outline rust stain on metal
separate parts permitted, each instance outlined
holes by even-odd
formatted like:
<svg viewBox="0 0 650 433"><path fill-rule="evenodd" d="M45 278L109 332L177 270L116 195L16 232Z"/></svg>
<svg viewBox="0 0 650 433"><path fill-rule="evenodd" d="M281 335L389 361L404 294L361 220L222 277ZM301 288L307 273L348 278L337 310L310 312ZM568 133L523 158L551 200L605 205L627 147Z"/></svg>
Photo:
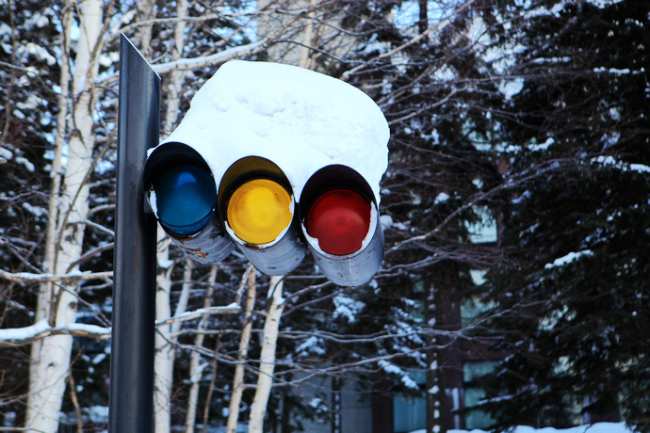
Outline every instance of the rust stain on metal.
<svg viewBox="0 0 650 433"><path fill-rule="evenodd" d="M247 247L254 250L262 250L266 247L263 245L259 245L247 243L245 243L246 247Z"/></svg>

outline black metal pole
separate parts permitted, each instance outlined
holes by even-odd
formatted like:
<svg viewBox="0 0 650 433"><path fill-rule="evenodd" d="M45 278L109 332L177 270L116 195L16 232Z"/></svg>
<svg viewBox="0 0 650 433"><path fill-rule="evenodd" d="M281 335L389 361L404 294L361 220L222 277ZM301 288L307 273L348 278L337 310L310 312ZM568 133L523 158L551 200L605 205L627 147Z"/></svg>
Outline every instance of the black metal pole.
<svg viewBox="0 0 650 433"><path fill-rule="evenodd" d="M159 138L160 116L160 78L129 40L122 34L120 53L118 137L115 246L114 259L114 283L109 404L109 433L153 433L153 405L156 253L156 222L154 216L145 213L142 173L146 158L147 149L156 145Z"/></svg>

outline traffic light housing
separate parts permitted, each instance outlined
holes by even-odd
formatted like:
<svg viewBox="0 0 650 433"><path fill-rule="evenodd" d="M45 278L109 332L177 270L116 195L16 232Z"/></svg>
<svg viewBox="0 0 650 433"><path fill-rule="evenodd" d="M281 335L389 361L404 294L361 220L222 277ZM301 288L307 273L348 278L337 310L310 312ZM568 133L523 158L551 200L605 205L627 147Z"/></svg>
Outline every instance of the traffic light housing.
<svg viewBox="0 0 650 433"><path fill-rule="evenodd" d="M171 135L149 154L144 170L144 183L148 201L161 226L187 256L201 263L215 263L224 259L236 246L260 272L270 275L283 275L298 267L309 250L325 276L338 285L353 286L368 282L380 267L383 256L383 235L379 219L379 182L387 166L388 125L378 106L363 92L337 79L292 66L260 62L231 61L225 64L196 94L182 122Z"/></svg>
<svg viewBox="0 0 650 433"><path fill-rule="evenodd" d="M190 258L202 264L213 264L225 259L232 251L235 246L231 239L227 236L223 225L216 214L217 197L216 190L216 182L207 163L197 151L182 143L169 142L154 149L148 156L143 175L143 183L147 200L161 226L177 246ZM203 207L188 205L188 201L198 196ZM198 214L191 213L198 208ZM185 223L178 221L184 219ZM187 179L182 179L184 174Z"/></svg>
<svg viewBox="0 0 650 433"><path fill-rule="evenodd" d="M322 168L311 176L302 192L300 202L300 212L303 218L301 227L310 251L323 274L336 284L344 286L353 286L362 284L370 280L380 267L383 256L384 237L379 219L378 205L369 184L357 171L345 165L331 165Z"/></svg>
<svg viewBox="0 0 650 433"><path fill-rule="evenodd" d="M299 225L291 184L281 169L268 159L255 156L249 156L241 159L232 164L225 173L220 184L218 200L219 214L230 237L256 268L268 275L282 275L291 271L301 263L306 254L306 246L299 234Z"/></svg>

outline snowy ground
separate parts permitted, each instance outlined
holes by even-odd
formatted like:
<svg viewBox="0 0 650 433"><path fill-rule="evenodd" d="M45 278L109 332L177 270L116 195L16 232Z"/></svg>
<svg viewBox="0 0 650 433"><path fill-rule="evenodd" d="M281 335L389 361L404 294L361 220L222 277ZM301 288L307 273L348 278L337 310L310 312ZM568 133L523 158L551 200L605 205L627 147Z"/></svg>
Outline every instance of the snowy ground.
<svg viewBox="0 0 650 433"><path fill-rule="evenodd" d="M511 433L629 433L633 432L622 423L595 423L597 424L579 426L566 429L557 429L549 427L548 428L536 429L531 427L523 426L516 427ZM469 431L465 430L449 430L448 433L486 433L485 431L477 429ZM410 433L426 433L426 430L418 430Z"/></svg>

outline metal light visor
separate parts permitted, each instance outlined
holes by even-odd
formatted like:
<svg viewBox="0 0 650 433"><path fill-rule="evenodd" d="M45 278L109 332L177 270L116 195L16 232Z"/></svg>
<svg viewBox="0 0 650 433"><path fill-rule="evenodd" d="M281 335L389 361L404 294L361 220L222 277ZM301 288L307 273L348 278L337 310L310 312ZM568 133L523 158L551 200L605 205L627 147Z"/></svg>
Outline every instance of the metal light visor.
<svg viewBox="0 0 650 433"><path fill-rule="evenodd" d="M306 184L300 199L301 228L309 249L319 267L325 276L336 284L344 286L356 286L366 283L379 270L383 256L384 240L377 205L370 187L362 176L352 168L341 165L332 165L323 168L315 173Z"/></svg>
<svg viewBox="0 0 650 433"><path fill-rule="evenodd" d="M226 234L216 212L217 198L217 190L215 181L210 169L202 157L191 147L179 142L170 142L156 148L149 156L146 163L143 176L146 198L158 221L176 245L190 258L200 263L207 264L217 263L229 255L234 246Z"/></svg>
<svg viewBox="0 0 650 433"><path fill-rule="evenodd" d="M218 204L219 215L228 233L238 247L259 270L269 275L281 275L291 271L300 264L306 254L306 248L299 235L298 219L295 215L296 206L289 181L279 167L267 159L255 156L248 156L237 161L225 172L219 187Z"/></svg>
<svg viewBox="0 0 650 433"><path fill-rule="evenodd" d="M355 191L343 188L335 188L327 191L318 196L310 207L304 223L305 229L310 238L316 239L321 250L326 253L339 256L352 254L362 249L364 241L371 231L371 221L376 215L375 209L367 199Z"/></svg>

